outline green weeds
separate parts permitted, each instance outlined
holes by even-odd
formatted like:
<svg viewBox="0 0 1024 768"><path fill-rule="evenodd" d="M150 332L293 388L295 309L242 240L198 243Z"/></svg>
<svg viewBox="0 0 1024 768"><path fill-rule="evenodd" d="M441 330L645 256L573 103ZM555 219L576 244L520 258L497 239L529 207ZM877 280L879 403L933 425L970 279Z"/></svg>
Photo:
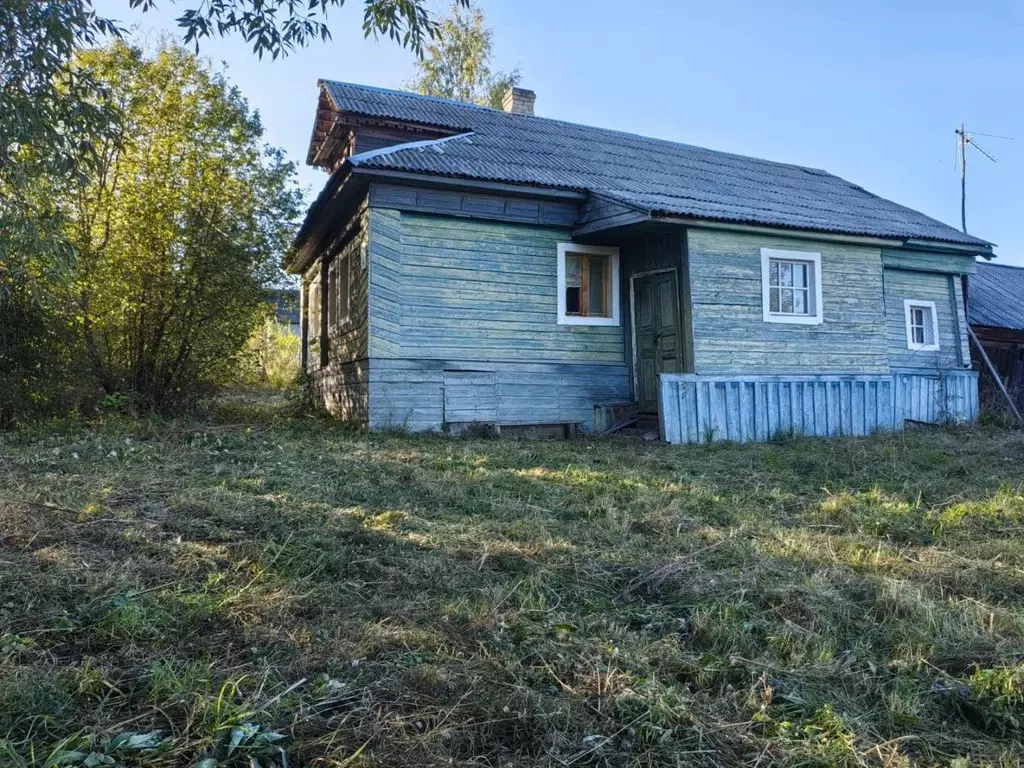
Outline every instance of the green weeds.
<svg viewBox="0 0 1024 768"><path fill-rule="evenodd" d="M240 400L200 421L134 421L118 416L93 425L56 425L0 438L0 764L24 768L61 765L228 766L573 765L1012 766L1024 751L1024 548L1024 434L991 427L818 442L782 435L770 444L677 448L616 439L531 442L365 433Z"/></svg>

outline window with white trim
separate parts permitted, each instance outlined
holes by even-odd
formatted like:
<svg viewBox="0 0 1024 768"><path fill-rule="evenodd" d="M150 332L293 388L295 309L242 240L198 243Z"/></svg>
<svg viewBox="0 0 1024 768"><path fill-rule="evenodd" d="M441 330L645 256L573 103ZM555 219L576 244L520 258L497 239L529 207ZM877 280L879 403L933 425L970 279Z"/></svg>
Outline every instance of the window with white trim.
<svg viewBox="0 0 1024 768"><path fill-rule="evenodd" d="M321 334L321 281L318 269L317 276L313 278L310 282L308 290L308 336L310 340L318 339Z"/></svg>
<svg viewBox="0 0 1024 768"><path fill-rule="evenodd" d="M764 322L800 324L819 324L823 323L821 281L821 257L819 253L780 250L761 248L763 318Z"/></svg>
<svg viewBox="0 0 1024 768"><path fill-rule="evenodd" d="M329 280L328 311L329 326L333 328L339 328L348 322L349 316L350 293L349 286L349 257L346 255L333 258L329 268Z"/></svg>
<svg viewBox="0 0 1024 768"><path fill-rule="evenodd" d="M559 243L558 248L558 323L565 325L605 325L616 326L620 325L619 300L619 249L614 247L580 245L573 243Z"/></svg>
<svg viewBox="0 0 1024 768"><path fill-rule="evenodd" d="M905 307L905 317L908 349L919 351L935 351L939 349L938 327L935 303L931 301L925 301L908 299L904 301Z"/></svg>

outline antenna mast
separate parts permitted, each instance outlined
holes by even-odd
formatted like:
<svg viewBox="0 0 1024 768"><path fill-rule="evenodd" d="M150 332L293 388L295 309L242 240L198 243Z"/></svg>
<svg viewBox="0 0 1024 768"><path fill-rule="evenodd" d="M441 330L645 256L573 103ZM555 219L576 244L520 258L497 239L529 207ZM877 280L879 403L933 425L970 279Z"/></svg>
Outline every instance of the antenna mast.
<svg viewBox="0 0 1024 768"><path fill-rule="evenodd" d="M966 168L967 146L971 145L983 155L993 162L997 162L996 158L980 146L975 139L976 135L1002 139L1010 139L1010 137L967 132L963 122L960 127L955 130L958 148L957 159L961 175L961 215L962 231L967 234L966 217Z"/></svg>
<svg viewBox="0 0 1024 768"><path fill-rule="evenodd" d="M961 175L961 213L962 231L967 234L966 217L966 148L968 141L964 123L961 123L960 128L955 130L957 136L958 146L958 163L960 167Z"/></svg>

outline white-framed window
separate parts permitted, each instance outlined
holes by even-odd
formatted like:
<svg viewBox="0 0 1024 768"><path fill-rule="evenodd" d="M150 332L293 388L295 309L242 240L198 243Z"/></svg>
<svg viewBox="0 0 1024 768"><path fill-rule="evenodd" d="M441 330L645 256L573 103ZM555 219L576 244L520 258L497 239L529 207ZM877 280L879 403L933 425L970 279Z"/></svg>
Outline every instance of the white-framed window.
<svg viewBox="0 0 1024 768"><path fill-rule="evenodd" d="M349 256L335 256L329 267L328 321L331 328L339 328L348 322L350 301Z"/></svg>
<svg viewBox="0 0 1024 768"><path fill-rule="evenodd" d="M308 337L311 341L320 337L321 333L321 281L318 269L317 274L310 282L308 289Z"/></svg>
<svg viewBox="0 0 1024 768"><path fill-rule="evenodd" d="M763 318L765 322L815 325L823 323L821 276L821 255L817 253L761 248Z"/></svg>
<svg viewBox="0 0 1024 768"><path fill-rule="evenodd" d="M934 301L929 301L906 299L904 302L907 339L908 348L917 351L939 351L939 340L936 307Z"/></svg>
<svg viewBox="0 0 1024 768"><path fill-rule="evenodd" d="M558 323L564 325L591 325L616 326L620 324L619 251L618 247L594 246L571 243L559 243L557 275L558 291Z"/></svg>

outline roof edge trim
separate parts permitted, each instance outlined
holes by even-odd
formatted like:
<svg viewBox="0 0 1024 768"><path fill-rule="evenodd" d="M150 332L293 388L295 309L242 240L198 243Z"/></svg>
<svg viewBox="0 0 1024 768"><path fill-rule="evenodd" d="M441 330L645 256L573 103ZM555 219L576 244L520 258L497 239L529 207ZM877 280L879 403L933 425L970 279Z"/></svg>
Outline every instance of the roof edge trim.
<svg viewBox="0 0 1024 768"><path fill-rule="evenodd" d="M353 174L373 180L384 180L389 181L398 180L419 186L433 186L514 194L530 197L576 201L583 201L588 197L586 192L566 189L472 179L467 177L442 176L433 174L360 167L353 167Z"/></svg>
<svg viewBox="0 0 1024 768"><path fill-rule="evenodd" d="M422 140L387 146L354 155L347 159L355 167L359 167L362 163L375 158L388 155L399 151L415 149L424 149L439 146L456 139L466 139L474 135L472 131L469 131L435 139Z"/></svg>
<svg viewBox="0 0 1024 768"><path fill-rule="evenodd" d="M895 238L886 238L812 230L727 222L705 219L654 215L651 220L678 224L697 229L727 230L771 235L810 240L819 240L875 246L902 246L906 240Z"/></svg>

